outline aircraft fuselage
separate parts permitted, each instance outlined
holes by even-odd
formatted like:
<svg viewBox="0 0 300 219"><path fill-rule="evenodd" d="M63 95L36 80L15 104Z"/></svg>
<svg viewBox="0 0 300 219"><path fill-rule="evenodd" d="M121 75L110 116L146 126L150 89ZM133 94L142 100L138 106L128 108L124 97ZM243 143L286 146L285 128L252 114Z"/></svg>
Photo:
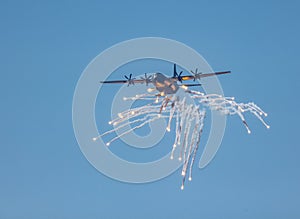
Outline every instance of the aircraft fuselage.
<svg viewBox="0 0 300 219"><path fill-rule="evenodd" d="M163 96L169 94L175 94L179 88L179 87L177 83L173 78L169 78L164 75L165 74L159 73L155 73L155 74L152 81L153 84L160 93Z"/></svg>

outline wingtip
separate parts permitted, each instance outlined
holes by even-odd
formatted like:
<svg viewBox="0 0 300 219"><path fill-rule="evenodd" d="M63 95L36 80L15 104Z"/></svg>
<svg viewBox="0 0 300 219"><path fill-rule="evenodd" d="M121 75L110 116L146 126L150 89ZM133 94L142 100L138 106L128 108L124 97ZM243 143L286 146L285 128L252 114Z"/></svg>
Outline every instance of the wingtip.
<svg viewBox="0 0 300 219"><path fill-rule="evenodd" d="M215 72L216 75L228 74L232 72L230 71L225 71L221 72Z"/></svg>

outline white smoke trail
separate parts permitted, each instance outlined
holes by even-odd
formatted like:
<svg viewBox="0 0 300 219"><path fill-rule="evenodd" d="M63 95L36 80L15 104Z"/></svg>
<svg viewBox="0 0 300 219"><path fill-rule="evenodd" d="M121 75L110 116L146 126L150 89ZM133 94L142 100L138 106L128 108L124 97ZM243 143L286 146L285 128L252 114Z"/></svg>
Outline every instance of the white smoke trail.
<svg viewBox="0 0 300 219"><path fill-rule="evenodd" d="M262 116L267 116L267 114L253 102L244 104L235 102L233 97L226 97L216 94L207 94L197 91L185 89L192 99L196 100L198 104L188 103L187 102L185 97L181 99L175 95L162 97L151 94L143 94L132 97L125 97L124 100L138 101L137 100L151 101L151 102L142 106L130 109L119 113L117 117L108 123L114 125L114 129L107 131L92 139L95 141L101 137L112 133L122 128L129 126L130 128L126 130L106 143L107 146L119 138L160 118L164 118L168 119L166 130L171 131L171 122L174 118L176 121L175 126L175 136L170 158L173 159L175 150L180 146L180 153L178 160L182 162L182 169L181 173L182 177L182 182L181 189L184 189L185 180L187 171L189 169L188 180L192 181L192 171L195 159L199 146L204 125L204 120L206 113L206 108L218 111L227 115L238 115L246 128L249 134L251 133L250 129L244 117L244 112L249 112L259 119L267 129L271 127L263 120Z"/></svg>

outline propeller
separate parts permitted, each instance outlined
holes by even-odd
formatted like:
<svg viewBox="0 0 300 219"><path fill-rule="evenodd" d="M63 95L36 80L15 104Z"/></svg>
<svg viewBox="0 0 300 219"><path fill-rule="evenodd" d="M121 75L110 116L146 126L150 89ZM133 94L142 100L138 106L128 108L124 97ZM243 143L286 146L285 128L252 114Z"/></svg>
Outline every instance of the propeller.
<svg viewBox="0 0 300 219"><path fill-rule="evenodd" d="M176 64L174 64L174 69L173 76L175 79L176 77L178 81L182 83L182 78L181 74L184 72L182 70L178 75L176 68Z"/></svg>
<svg viewBox="0 0 300 219"><path fill-rule="evenodd" d="M152 75L148 76L147 77L147 73L145 73L145 77L141 77L141 78L146 84L147 87L149 83L152 83Z"/></svg>
<svg viewBox="0 0 300 219"><path fill-rule="evenodd" d="M196 68L195 72L191 70L191 72L194 76L194 80L193 81L197 80L195 79L200 79L201 77L202 72L198 72L198 68Z"/></svg>
<svg viewBox="0 0 300 219"><path fill-rule="evenodd" d="M127 80L128 81L128 85L127 86L131 85L130 84L134 85L134 82L135 78L132 78L132 74L130 74L129 77L125 75L124 76Z"/></svg>

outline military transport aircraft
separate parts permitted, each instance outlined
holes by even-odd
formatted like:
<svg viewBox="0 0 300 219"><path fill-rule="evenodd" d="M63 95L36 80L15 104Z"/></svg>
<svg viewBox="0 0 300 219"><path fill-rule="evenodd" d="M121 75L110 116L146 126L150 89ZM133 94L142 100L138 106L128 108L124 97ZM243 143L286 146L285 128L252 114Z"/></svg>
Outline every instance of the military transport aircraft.
<svg viewBox="0 0 300 219"><path fill-rule="evenodd" d="M128 78L128 76L124 76L126 80L99 81L101 82L99 83L112 84L123 84L127 83L129 87L129 85L133 85L137 83L149 85L147 84L153 84L158 91L160 92L158 96L163 96L171 94L175 94L179 88L180 87L186 88L192 86L201 86L201 84L182 84L183 81L200 79L206 77L217 75L226 74L231 73L231 71L227 71L210 73L204 73L198 72L197 68L196 71L191 71L192 75L184 75L182 76L183 71L180 71L180 73L177 73L176 66L176 64L174 64L173 72L173 76L172 77L168 77L165 75L161 73L154 73L148 76L146 72L144 77L140 77L140 79L132 78L132 74L130 74ZM176 83L178 82L182 83L180 84Z"/></svg>

